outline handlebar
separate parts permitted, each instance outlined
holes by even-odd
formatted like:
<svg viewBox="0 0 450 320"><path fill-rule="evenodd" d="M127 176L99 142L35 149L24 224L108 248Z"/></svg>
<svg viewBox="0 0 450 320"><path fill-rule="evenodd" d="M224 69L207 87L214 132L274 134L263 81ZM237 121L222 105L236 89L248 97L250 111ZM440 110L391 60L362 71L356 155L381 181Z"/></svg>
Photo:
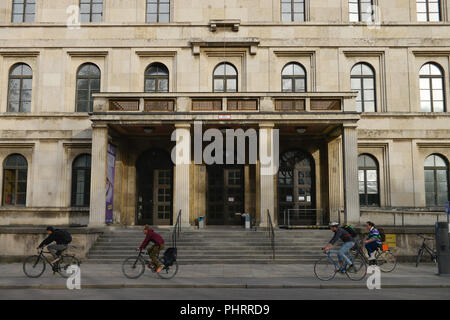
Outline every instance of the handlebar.
<svg viewBox="0 0 450 320"><path fill-rule="evenodd" d="M429 238L422 236L424 235L418 234L417 235L418 237L423 239L426 240L435 240L433 238Z"/></svg>

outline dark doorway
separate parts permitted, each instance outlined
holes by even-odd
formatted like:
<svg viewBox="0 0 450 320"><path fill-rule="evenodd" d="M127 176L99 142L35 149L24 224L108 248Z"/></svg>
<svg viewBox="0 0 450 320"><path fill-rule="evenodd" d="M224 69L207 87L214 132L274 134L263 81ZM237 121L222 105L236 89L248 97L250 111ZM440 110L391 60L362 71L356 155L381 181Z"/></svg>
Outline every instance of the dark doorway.
<svg viewBox="0 0 450 320"><path fill-rule="evenodd" d="M278 207L279 221L283 224L287 224L288 217L290 224L297 225L316 225L315 196L315 178L314 161L308 153L300 150L284 152L280 157L280 165L278 175Z"/></svg>
<svg viewBox="0 0 450 320"><path fill-rule="evenodd" d="M141 154L136 163L137 197L137 211L136 209L137 224L142 225L146 224L153 225L172 225L173 189L173 165L169 154L162 150L156 149L152 149Z"/></svg>
<svg viewBox="0 0 450 320"><path fill-rule="evenodd" d="M207 195L207 225L238 225L242 224L242 219L240 215L236 215L236 213L244 213L245 208L244 197L244 193L245 189L244 184L244 171L242 165L231 166L221 165L212 165L207 167L208 182Z"/></svg>

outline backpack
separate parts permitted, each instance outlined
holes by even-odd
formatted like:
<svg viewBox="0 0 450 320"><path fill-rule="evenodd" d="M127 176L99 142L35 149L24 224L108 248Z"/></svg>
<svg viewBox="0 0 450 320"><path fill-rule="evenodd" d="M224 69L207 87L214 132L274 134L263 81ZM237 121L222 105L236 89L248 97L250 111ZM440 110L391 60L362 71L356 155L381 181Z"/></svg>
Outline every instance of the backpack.
<svg viewBox="0 0 450 320"><path fill-rule="evenodd" d="M353 226L347 224L343 227L353 238L357 236L358 234L356 230Z"/></svg>
<svg viewBox="0 0 450 320"><path fill-rule="evenodd" d="M173 264L176 260L177 256L177 249L175 248L168 248L164 253L163 258L163 262L166 267L173 265Z"/></svg>
<svg viewBox="0 0 450 320"><path fill-rule="evenodd" d="M383 242L387 241L386 240L386 236L383 228L377 228L378 231L380 235L380 240Z"/></svg>
<svg viewBox="0 0 450 320"><path fill-rule="evenodd" d="M65 230L61 230L62 233L64 237L65 242L68 244L71 242L72 242L72 237L69 232Z"/></svg>

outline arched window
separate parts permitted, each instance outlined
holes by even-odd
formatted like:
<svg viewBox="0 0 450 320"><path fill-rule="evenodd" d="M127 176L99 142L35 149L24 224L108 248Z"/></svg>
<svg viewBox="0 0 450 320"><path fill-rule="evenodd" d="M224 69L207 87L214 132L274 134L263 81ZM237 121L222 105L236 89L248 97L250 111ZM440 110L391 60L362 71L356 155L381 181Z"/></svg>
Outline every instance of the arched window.
<svg viewBox="0 0 450 320"><path fill-rule="evenodd" d="M8 112L31 112L32 88L32 69L26 64L20 63L13 66L10 70L9 76L8 95Z"/></svg>
<svg viewBox="0 0 450 320"><path fill-rule="evenodd" d="M436 64L432 63L427 63L421 68L419 78L420 76L420 89L421 111L424 112L445 112L444 74L440 66Z"/></svg>
<svg viewBox="0 0 450 320"><path fill-rule="evenodd" d="M92 94L100 92L101 71L95 64L87 63L79 67L77 74L76 97L76 112L89 112L93 110L93 99Z"/></svg>
<svg viewBox="0 0 450 320"><path fill-rule="evenodd" d="M238 74L236 69L233 65L229 63L223 62L217 66L214 70L213 74L213 78L214 92L237 92L238 84Z"/></svg>
<svg viewBox="0 0 450 320"><path fill-rule="evenodd" d="M71 201L72 207L89 207L90 201L91 162L91 155L86 154L78 156L73 162L72 169L72 186Z"/></svg>
<svg viewBox="0 0 450 320"><path fill-rule="evenodd" d="M351 90L358 91L358 95L356 100L357 104L357 111L362 112L376 112L376 101L375 78L375 73L372 67L365 63L358 63L352 68L351 73Z"/></svg>
<svg viewBox="0 0 450 320"><path fill-rule="evenodd" d="M306 20L305 17L305 0L281 0L281 18L282 22L303 22Z"/></svg>
<svg viewBox="0 0 450 320"><path fill-rule="evenodd" d="M433 154L426 158L424 165L425 182L426 204L428 206L444 206L447 201L449 201L449 176L448 163L445 158L439 155Z"/></svg>
<svg viewBox="0 0 450 320"><path fill-rule="evenodd" d="M306 92L306 72L304 68L300 64L296 63L289 63L283 68L282 73L282 92Z"/></svg>
<svg viewBox="0 0 450 320"><path fill-rule="evenodd" d="M4 163L3 176L3 205L22 206L26 206L27 178L27 171L28 167L27 160L22 155L18 154L14 154L7 157Z"/></svg>
<svg viewBox="0 0 450 320"><path fill-rule="evenodd" d="M103 0L80 0L80 22L101 22L102 20L103 8Z"/></svg>
<svg viewBox="0 0 450 320"><path fill-rule="evenodd" d="M25 22L27 23L34 22L35 10L35 1L37 0L13 0L12 21L14 23L21 23Z"/></svg>
<svg viewBox="0 0 450 320"><path fill-rule="evenodd" d="M349 0L349 21L352 22L368 22L373 21L373 0Z"/></svg>
<svg viewBox="0 0 450 320"><path fill-rule="evenodd" d="M418 22L436 22L441 21L441 5L440 0L417 0L417 18Z"/></svg>
<svg viewBox="0 0 450 320"><path fill-rule="evenodd" d="M379 175L379 171L378 164L375 158L369 155L362 154L358 158L358 177L359 187L360 205L365 206L380 206L379 183L378 179Z"/></svg>
<svg viewBox="0 0 450 320"><path fill-rule="evenodd" d="M145 92L169 92L169 72L167 68L164 64L158 63L153 63L145 70Z"/></svg>
<svg viewBox="0 0 450 320"><path fill-rule="evenodd" d="M170 22L170 0L147 0L147 14L146 21L149 22L166 22L164 23Z"/></svg>

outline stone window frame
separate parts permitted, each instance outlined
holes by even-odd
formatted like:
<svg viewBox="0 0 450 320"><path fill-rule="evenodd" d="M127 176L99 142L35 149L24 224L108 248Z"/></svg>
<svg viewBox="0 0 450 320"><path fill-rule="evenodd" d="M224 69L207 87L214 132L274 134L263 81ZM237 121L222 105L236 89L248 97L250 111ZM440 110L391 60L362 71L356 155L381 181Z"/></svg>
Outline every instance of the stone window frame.
<svg viewBox="0 0 450 320"><path fill-rule="evenodd" d="M91 170L89 173L89 178L87 182L88 186L87 202L86 204L86 199L84 205L78 206L80 205L76 205L76 190L74 190L75 166L74 168L75 161L84 156L89 156L91 159L91 165L89 169L92 170L92 157L91 153L81 152L72 159L71 164L71 185L70 198L71 196L70 206L73 207L82 208L91 206L90 205L90 196ZM85 189L84 194L86 197L86 191ZM87 166L82 169L86 170Z"/></svg>
<svg viewBox="0 0 450 320"><path fill-rule="evenodd" d="M437 196L438 198L437 185L437 179L436 172L439 170L446 170L447 188L447 201L449 201L450 199L450 175L449 162L448 158L444 155L440 153L432 153L425 157L425 158L423 162L424 182L425 193L425 205L428 207L441 207L444 205L440 205L439 206ZM434 196L435 204L431 205L427 203L426 190L425 171L428 170L433 170L434 180L433 179L434 186L433 184L434 190ZM433 157L431 156L436 156L443 160L444 164L445 162L445 167L430 166L426 166L425 163L426 162L428 158Z"/></svg>
<svg viewBox="0 0 450 320"><path fill-rule="evenodd" d="M307 80L308 82L308 76L306 68L300 63L296 61L291 61L284 65L281 71L281 91L284 92L299 92L301 93L308 92L308 85ZM304 75L300 75L286 76L283 75L283 71L290 65L296 65L300 67L303 71ZM298 79L303 79L304 81L304 91L296 91L294 87L295 87L295 80L297 80ZM293 85L291 91L285 91L283 85L283 80L287 80L285 79L290 79Z"/></svg>
<svg viewBox="0 0 450 320"><path fill-rule="evenodd" d="M103 22L105 14L104 15L105 7L105 1L103 0L78 0L80 10L79 15L80 23L99 23ZM101 14L100 12L101 17L100 21L93 21L93 15L94 15L98 14L93 12L93 5L96 4L100 3L101 1L102 7ZM84 4L89 4L90 8L88 13L82 13L81 10L81 5ZM83 22L81 18L83 14L84 15L88 15L87 14L89 15L89 21L85 21ZM87 3L81 3L83 2L89 2Z"/></svg>
<svg viewBox="0 0 450 320"><path fill-rule="evenodd" d="M11 80L20 80L19 97L19 110L13 113L31 113L32 111L33 97L33 76L34 74L33 69L29 64L21 62L19 62L14 64L9 68L8 77L7 103L7 108L6 112L11 113L14 111L10 111L9 104L10 106L10 86ZM31 94L30 101L28 101L30 104L30 110L26 111L20 111L22 102L23 104L22 98L23 84L23 80L31 80ZM12 75L12 70L20 66L24 66L28 67L31 71L31 75Z"/></svg>
<svg viewBox="0 0 450 320"><path fill-rule="evenodd" d="M36 18L37 4L38 0L23 0L23 3L17 3L15 2L19 0L12 0L11 3L11 23L32 23L36 22ZM15 5L21 5L19 4L23 4L23 9L21 13L20 12L21 21L14 21L14 16L18 14L14 14L14 9ZM35 6L34 7L34 12L32 13L32 17L33 17L32 21L25 21L26 15L27 6L31 5Z"/></svg>
<svg viewBox="0 0 450 320"><path fill-rule="evenodd" d="M232 93L239 92L239 72L235 65L230 62L226 61L222 61L214 67L212 75L212 88L214 93ZM222 65L227 65L231 66L235 71L237 75L227 76L225 67L225 75L216 75L216 70ZM234 91L227 91L227 81L225 80L229 80L231 79L235 79L236 81L236 90ZM224 88L223 86L223 91L216 91L215 85L215 81L216 79L223 80Z"/></svg>
<svg viewBox="0 0 450 320"><path fill-rule="evenodd" d="M443 111L438 111L443 113L447 112L447 108L446 79L446 75L445 70L442 65L437 62L433 61L428 61L421 66L418 71L418 77L419 83L418 87L419 107L420 112L431 112L431 113L435 112L433 104L434 101L432 93L433 89L432 84L432 79L440 78L442 81L443 106ZM431 91L430 99L431 105L431 111L422 111L421 87L420 82L421 79L430 79L430 86L429 90ZM436 75L422 75L420 74L423 68L428 65L433 65L439 69L441 73L440 77Z"/></svg>
<svg viewBox="0 0 450 320"><path fill-rule="evenodd" d="M170 92L170 70L164 63L157 61L150 63L146 68L144 72L144 92L153 93L166 93ZM167 76L159 75L148 75L147 72L152 66L161 66L165 68L167 72ZM154 79L156 80L155 91L146 91L146 81L150 79ZM160 91L158 88L159 81L164 79L168 80L167 81L167 91Z"/></svg>
<svg viewBox="0 0 450 320"><path fill-rule="evenodd" d="M78 111L78 87L79 73L82 67L89 65L93 65L93 66L97 67L100 73L99 80L100 81L99 92L103 91L102 90L102 79L103 75L102 70L98 64L91 62L85 62L81 64L80 64L76 70L75 77L75 111L73 112L80 113L87 112L91 112L93 111L93 105L92 108L91 110L90 105L92 102L92 106L93 104L93 99L91 95L88 100L89 104L89 110L87 111ZM85 78L89 80L89 89L90 87L90 81L98 78L90 77Z"/></svg>
<svg viewBox="0 0 450 320"><path fill-rule="evenodd" d="M360 201L360 206L373 207L380 207L381 205L381 201L380 178L380 166L379 162L376 157L372 154L368 153L361 153L359 154L358 155L358 162L359 162L360 157L367 157L374 161L375 165L376 166L366 166L360 167L358 163L358 167L358 188L359 186L360 181L361 182L359 178L359 173L360 171L364 171L364 181L363 179L365 193L363 193L365 196L366 200L368 200L367 185L367 171L370 170L376 170L377 196L377 203L375 204L361 204L362 202ZM361 193L359 193L359 196L361 196Z"/></svg>
<svg viewBox="0 0 450 320"><path fill-rule="evenodd" d="M360 61L353 65L350 71L350 81L353 79L359 79L361 84L361 112L377 112L378 110L377 88L377 76L375 68L369 63L364 61ZM365 103L364 96L364 79L373 79L374 109L373 111L365 111L364 106L364 101ZM368 67L372 72L372 76L362 75L352 75L354 68L359 65L364 65ZM351 84L350 87L351 89Z"/></svg>
<svg viewBox="0 0 450 320"><path fill-rule="evenodd" d="M144 18L145 23L168 23L172 22L173 18L173 0L149 0L145 0L145 20ZM148 18L149 14L156 14L154 13L149 13L149 5L152 1L152 3L156 3L157 7L156 15L157 19L156 21L149 21ZM160 13L160 8L161 2L164 4L169 4L169 12ZM169 20L169 21L160 22L160 14L168 14Z"/></svg>

